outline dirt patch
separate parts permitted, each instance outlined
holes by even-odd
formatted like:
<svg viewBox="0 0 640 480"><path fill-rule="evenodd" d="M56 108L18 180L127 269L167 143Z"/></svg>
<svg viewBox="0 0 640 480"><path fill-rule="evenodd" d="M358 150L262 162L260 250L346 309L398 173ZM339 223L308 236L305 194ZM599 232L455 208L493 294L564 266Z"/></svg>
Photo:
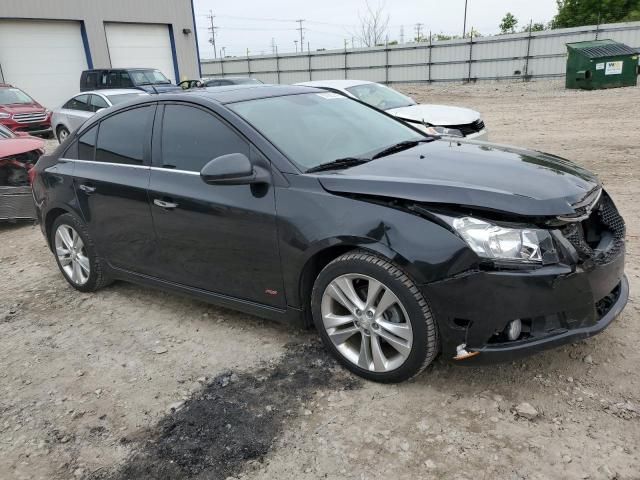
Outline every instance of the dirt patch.
<svg viewBox="0 0 640 480"><path fill-rule="evenodd" d="M224 479L246 468L248 462L259 462L269 451L275 439L283 429L293 427L298 416L312 414L306 405L320 389L334 391L352 389L360 384L359 380L345 373L333 360L329 359L319 343L288 346L286 354L273 364L253 372L225 372L219 375L199 393L185 403L175 404L171 410L178 410L164 418L157 426L144 434L149 438L142 441L131 440L126 437L120 439L121 443L133 442L135 453L114 473L101 473L91 478L110 480L149 479L182 479L191 478Z"/></svg>

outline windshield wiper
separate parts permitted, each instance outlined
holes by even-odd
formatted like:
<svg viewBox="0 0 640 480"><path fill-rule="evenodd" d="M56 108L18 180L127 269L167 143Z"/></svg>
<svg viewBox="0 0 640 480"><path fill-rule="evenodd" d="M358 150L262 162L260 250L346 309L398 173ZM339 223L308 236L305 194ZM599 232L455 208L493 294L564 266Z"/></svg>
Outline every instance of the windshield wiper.
<svg viewBox="0 0 640 480"><path fill-rule="evenodd" d="M367 158L357 157L347 157L341 158L335 160L320 164L305 171L305 173L310 173L329 170L347 168L365 163L370 161L371 159Z"/></svg>
<svg viewBox="0 0 640 480"><path fill-rule="evenodd" d="M435 140L435 136L434 138L427 138L423 139L415 140L402 141L388 147L373 155L372 159L375 159L390 155L401 151L415 147L421 143L428 142Z"/></svg>

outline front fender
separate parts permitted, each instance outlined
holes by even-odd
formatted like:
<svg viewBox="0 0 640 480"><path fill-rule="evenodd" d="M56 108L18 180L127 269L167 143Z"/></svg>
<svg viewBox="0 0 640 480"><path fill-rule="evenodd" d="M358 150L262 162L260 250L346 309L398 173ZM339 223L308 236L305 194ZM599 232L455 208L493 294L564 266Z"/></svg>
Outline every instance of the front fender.
<svg viewBox="0 0 640 480"><path fill-rule="evenodd" d="M370 250L389 259L405 270L417 284L424 284L443 279L468 269L477 264L477 257L460 238L440 225L417 215L388 205L332 194L321 189L276 188L278 215L278 225L284 282L288 305L296 307L303 306L305 299L301 298L299 286L306 266L324 252L334 251L336 256L352 248L361 248Z"/></svg>

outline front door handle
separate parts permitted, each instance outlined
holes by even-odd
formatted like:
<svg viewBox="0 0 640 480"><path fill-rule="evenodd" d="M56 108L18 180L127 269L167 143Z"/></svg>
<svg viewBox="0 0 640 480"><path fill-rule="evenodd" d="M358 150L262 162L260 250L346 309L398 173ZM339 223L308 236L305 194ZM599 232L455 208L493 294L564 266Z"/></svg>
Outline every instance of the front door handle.
<svg viewBox="0 0 640 480"><path fill-rule="evenodd" d="M81 190L87 194L91 194L95 192L96 191L96 187L86 184L80 184L79 186L80 190Z"/></svg>
<svg viewBox="0 0 640 480"><path fill-rule="evenodd" d="M177 203L165 201L160 199L154 199L154 204L162 208L167 209L174 209L178 207Z"/></svg>

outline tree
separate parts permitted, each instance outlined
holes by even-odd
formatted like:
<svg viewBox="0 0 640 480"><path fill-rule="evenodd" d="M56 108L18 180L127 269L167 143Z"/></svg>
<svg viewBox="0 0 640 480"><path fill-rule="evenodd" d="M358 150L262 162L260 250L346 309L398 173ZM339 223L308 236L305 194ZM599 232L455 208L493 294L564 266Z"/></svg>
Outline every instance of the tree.
<svg viewBox="0 0 640 480"><path fill-rule="evenodd" d="M360 25L357 36L366 47L371 47L379 44L383 44L388 32L389 15L384 12L384 4L378 4L377 8L372 8L368 1L369 0L365 0L366 12L362 15L358 13Z"/></svg>
<svg viewBox="0 0 640 480"><path fill-rule="evenodd" d="M531 31L534 32L538 32L543 31L548 28L542 23L532 23L531 26ZM530 31L529 30L529 25L522 27L521 32L525 33Z"/></svg>
<svg viewBox="0 0 640 480"><path fill-rule="evenodd" d="M585 25L594 25L600 23L609 23L640 20L640 0L557 0L558 8L558 14L554 17L553 24L553 28L563 28L580 26Z"/></svg>
<svg viewBox="0 0 640 480"><path fill-rule="evenodd" d="M500 30L502 34L515 33L515 31L518 21L515 16L511 12L507 12L503 18L499 26Z"/></svg>
<svg viewBox="0 0 640 480"><path fill-rule="evenodd" d="M482 37L482 34L477 30L473 27L472 27L470 31L466 32L465 37L465 38L469 38L471 37L475 38Z"/></svg>
<svg viewBox="0 0 640 480"><path fill-rule="evenodd" d="M432 38L433 41L446 41L451 40L458 39L462 38L458 35L450 35L442 33L438 33L433 35Z"/></svg>

